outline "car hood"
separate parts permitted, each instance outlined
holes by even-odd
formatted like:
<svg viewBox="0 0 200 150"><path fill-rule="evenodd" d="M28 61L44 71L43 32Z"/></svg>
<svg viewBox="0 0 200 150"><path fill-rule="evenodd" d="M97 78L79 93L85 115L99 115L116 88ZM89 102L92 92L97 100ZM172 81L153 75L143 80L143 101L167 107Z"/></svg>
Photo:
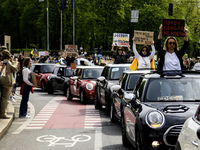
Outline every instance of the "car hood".
<svg viewBox="0 0 200 150"><path fill-rule="evenodd" d="M89 83L96 84L96 80L90 80L92 79L88 80L82 80L82 82L87 83Z"/></svg>
<svg viewBox="0 0 200 150"><path fill-rule="evenodd" d="M145 105L150 108L155 108L155 109L160 111L164 114L166 118L169 118L166 120L176 120L176 123L180 123L181 124L188 118L194 115L200 103L200 102L179 102L163 103L165 102L159 103L155 103L151 102L153 103L146 103Z"/></svg>

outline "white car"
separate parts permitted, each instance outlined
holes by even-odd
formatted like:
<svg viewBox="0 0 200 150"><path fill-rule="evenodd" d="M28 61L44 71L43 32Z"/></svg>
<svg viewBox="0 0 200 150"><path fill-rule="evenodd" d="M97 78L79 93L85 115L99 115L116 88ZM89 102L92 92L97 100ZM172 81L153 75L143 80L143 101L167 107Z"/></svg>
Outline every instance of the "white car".
<svg viewBox="0 0 200 150"><path fill-rule="evenodd" d="M79 58L75 59L74 63L75 62L78 67L78 65L81 66L79 65L84 66L95 66L93 63L88 60L84 58ZM60 64L62 65L67 64L66 60L63 58L60 59Z"/></svg>
<svg viewBox="0 0 200 150"><path fill-rule="evenodd" d="M76 59L75 59L74 63L75 61L76 65L89 66L95 66L93 63L88 60L84 58L78 58Z"/></svg>
<svg viewBox="0 0 200 150"><path fill-rule="evenodd" d="M194 116L189 118L185 121L184 125L179 135L176 145L176 150L200 150L200 106L199 106Z"/></svg>

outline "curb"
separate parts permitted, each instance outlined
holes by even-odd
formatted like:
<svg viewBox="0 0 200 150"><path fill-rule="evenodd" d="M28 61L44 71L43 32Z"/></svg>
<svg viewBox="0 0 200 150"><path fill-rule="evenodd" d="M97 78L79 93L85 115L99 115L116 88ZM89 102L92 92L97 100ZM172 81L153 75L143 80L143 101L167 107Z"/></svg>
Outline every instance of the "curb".
<svg viewBox="0 0 200 150"><path fill-rule="evenodd" d="M9 101L8 103L7 110L7 115L11 118L9 119L0 119L0 140L8 130L12 123L14 119L15 114L14 107L12 104L13 103Z"/></svg>

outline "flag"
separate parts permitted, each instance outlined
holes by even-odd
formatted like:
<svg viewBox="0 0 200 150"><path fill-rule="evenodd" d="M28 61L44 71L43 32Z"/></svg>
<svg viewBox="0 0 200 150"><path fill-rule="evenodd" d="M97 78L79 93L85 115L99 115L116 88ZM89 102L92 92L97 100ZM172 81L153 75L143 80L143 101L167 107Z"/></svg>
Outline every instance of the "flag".
<svg viewBox="0 0 200 150"><path fill-rule="evenodd" d="M72 8L74 9L75 8L74 1L75 0L72 0Z"/></svg>
<svg viewBox="0 0 200 150"><path fill-rule="evenodd" d="M137 58L135 57L132 63L129 67L129 69L133 71L133 70L137 70L138 69ZM151 61L151 69L155 70L155 63L154 56Z"/></svg>
<svg viewBox="0 0 200 150"><path fill-rule="evenodd" d="M65 9L66 7L66 0L61 0L61 10Z"/></svg>

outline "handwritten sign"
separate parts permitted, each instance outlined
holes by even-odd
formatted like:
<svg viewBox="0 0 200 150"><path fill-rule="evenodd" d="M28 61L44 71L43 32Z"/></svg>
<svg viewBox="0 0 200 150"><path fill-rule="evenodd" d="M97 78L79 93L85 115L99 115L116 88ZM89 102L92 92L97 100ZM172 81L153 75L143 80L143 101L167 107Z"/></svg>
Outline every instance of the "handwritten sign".
<svg viewBox="0 0 200 150"><path fill-rule="evenodd" d="M113 45L116 46L128 47L129 45L129 34L121 33L113 33Z"/></svg>
<svg viewBox="0 0 200 150"><path fill-rule="evenodd" d="M185 24L185 20L175 19L163 19L163 36L172 36L181 37L185 36L184 29Z"/></svg>
<svg viewBox="0 0 200 150"><path fill-rule="evenodd" d="M134 35L135 39L134 43L136 44L145 45L151 45L152 41L153 41L154 33L155 32L145 31L140 31L134 30Z"/></svg>

